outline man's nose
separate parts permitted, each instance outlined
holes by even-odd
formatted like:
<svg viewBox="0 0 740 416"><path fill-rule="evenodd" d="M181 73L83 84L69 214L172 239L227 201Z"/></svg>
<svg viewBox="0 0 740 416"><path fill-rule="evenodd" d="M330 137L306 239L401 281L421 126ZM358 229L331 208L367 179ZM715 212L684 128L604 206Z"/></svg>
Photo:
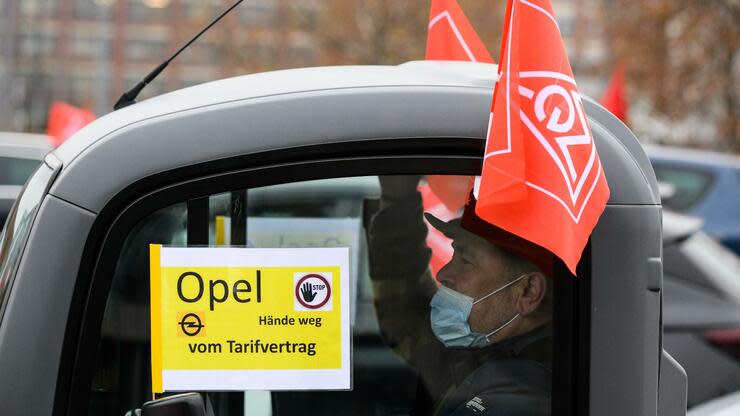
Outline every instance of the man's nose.
<svg viewBox="0 0 740 416"><path fill-rule="evenodd" d="M444 285L450 288L455 289L455 277L454 279L455 273L453 272L454 264L453 266L454 258L453 258L439 270L436 277L439 282Z"/></svg>

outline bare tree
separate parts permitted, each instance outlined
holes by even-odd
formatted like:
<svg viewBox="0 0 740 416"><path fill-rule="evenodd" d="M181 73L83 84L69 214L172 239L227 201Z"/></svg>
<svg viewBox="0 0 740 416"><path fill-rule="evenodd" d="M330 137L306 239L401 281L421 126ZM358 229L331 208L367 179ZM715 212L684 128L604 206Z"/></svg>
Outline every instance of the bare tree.
<svg viewBox="0 0 740 416"><path fill-rule="evenodd" d="M430 0L409 0L405 1L383 0L328 0L323 2L324 8L318 33L319 47L322 64L397 64L410 60L424 59L427 29L430 6ZM474 27L491 51L497 51L500 38L500 31L505 1L484 2L471 0L459 2Z"/></svg>
<svg viewBox="0 0 740 416"><path fill-rule="evenodd" d="M228 17L220 29L205 36L221 51L221 63L225 69L224 76L301 66L326 65L383 64L395 65L406 61L424 59L427 29L430 6L430 0L306 0L299 2L284 0L273 0L272 8L255 22L245 23L244 16L233 15ZM497 51L500 40L500 30L506 1L483 2L478 0L461 0L460 4L491 51ZM204 23L212 8L204 7L205 14L193 22L194 27ZM296 49L311 53L295 53Z"/></svg>
<svg viewBox="0 0 740 416"><path fill-rule="evenodd" d="M695 124L708 123L715 137L688 137L688 144L707 146L706 140L710 139L710 146L718 150L740 152L740 47L740 0L649 0L637 2L629 0L606 1L607 12L611 17L609 30L616 59L627 64L632 96L649 100L655 115L674 121L693 119Z"/></svg>

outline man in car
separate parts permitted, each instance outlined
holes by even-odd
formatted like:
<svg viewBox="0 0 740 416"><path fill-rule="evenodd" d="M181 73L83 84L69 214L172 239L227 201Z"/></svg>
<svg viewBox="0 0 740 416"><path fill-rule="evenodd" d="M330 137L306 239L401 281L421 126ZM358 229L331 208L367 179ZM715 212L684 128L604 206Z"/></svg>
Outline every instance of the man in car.
<svg viewBox="0 0 740 416"><path fill-rule="evenodd" d="M381 177L381 205L369 228L371 275L374 287L378 318L385 341L418 370L420 382L413 411L417 414L464 415L550 415L552 345L551 340L551 288L552 256L545 250L487 223L474 214L474 199L466 207L461 219L444 222L426 213L431 224L453 240L454 258L438 272L439 288L429 272L430 251L425 245L426 227L422 220L422 201L416 189L418 176Z"/></svg>

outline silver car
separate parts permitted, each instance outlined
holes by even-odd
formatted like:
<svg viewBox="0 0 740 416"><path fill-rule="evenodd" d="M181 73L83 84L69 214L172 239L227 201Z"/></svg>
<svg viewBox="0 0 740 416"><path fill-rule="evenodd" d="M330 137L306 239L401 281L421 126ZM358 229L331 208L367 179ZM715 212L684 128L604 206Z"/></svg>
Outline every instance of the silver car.
<svg viewBox="0 0 740 416"><path fill-rule="evenodd" d="M229 218L229 245L269 247L311 247L320 244L350 246L354 262L353 391L220 391L208 393L217 415L349 414L360 415L404 414L431 411L429 395L414 368L398 358L373 322L372 287L365 287L365 226L377 203L377 175L480 175L492 90L498 68L481 63L421 63L392 66L308 68L251 75L217 81L163 95L125 108L96 120L51 154L27 184L4 231L0 259L0 398L3 415L40 415L121 414L151 399L148 244L201 245L225 243L226 233L216 216ZM679 364L664 350L662 342L662 270L661 209L657 182L646 155L631 132L593 100L583 103L612 192L574 277L562 264L554 273L552 365L547 415L684 415L686 410L686 376ZM330 194L311 192L313 183L363 177L356 185ZM401 326L405 316L392 317Z"/></svg>

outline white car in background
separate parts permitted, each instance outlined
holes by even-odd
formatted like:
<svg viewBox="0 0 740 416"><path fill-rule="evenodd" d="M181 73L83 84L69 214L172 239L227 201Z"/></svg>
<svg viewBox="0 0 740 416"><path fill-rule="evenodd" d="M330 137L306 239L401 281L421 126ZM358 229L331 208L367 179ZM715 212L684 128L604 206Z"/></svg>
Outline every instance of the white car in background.
<svg viewBox="0 0 740 416"><path fill-rule="evenodd" d="M47 135L22 133L0 132L0 227L4 223L11 208L24 184L43 161L44 156L52 149L51 143Z"/></svg>
<svg viewBox="0 0 740 416"><path fill-rule="evenodd" d="M735 392L695 407L688 412L686 416L734 416L740 414L740 392Z"/></svg>

